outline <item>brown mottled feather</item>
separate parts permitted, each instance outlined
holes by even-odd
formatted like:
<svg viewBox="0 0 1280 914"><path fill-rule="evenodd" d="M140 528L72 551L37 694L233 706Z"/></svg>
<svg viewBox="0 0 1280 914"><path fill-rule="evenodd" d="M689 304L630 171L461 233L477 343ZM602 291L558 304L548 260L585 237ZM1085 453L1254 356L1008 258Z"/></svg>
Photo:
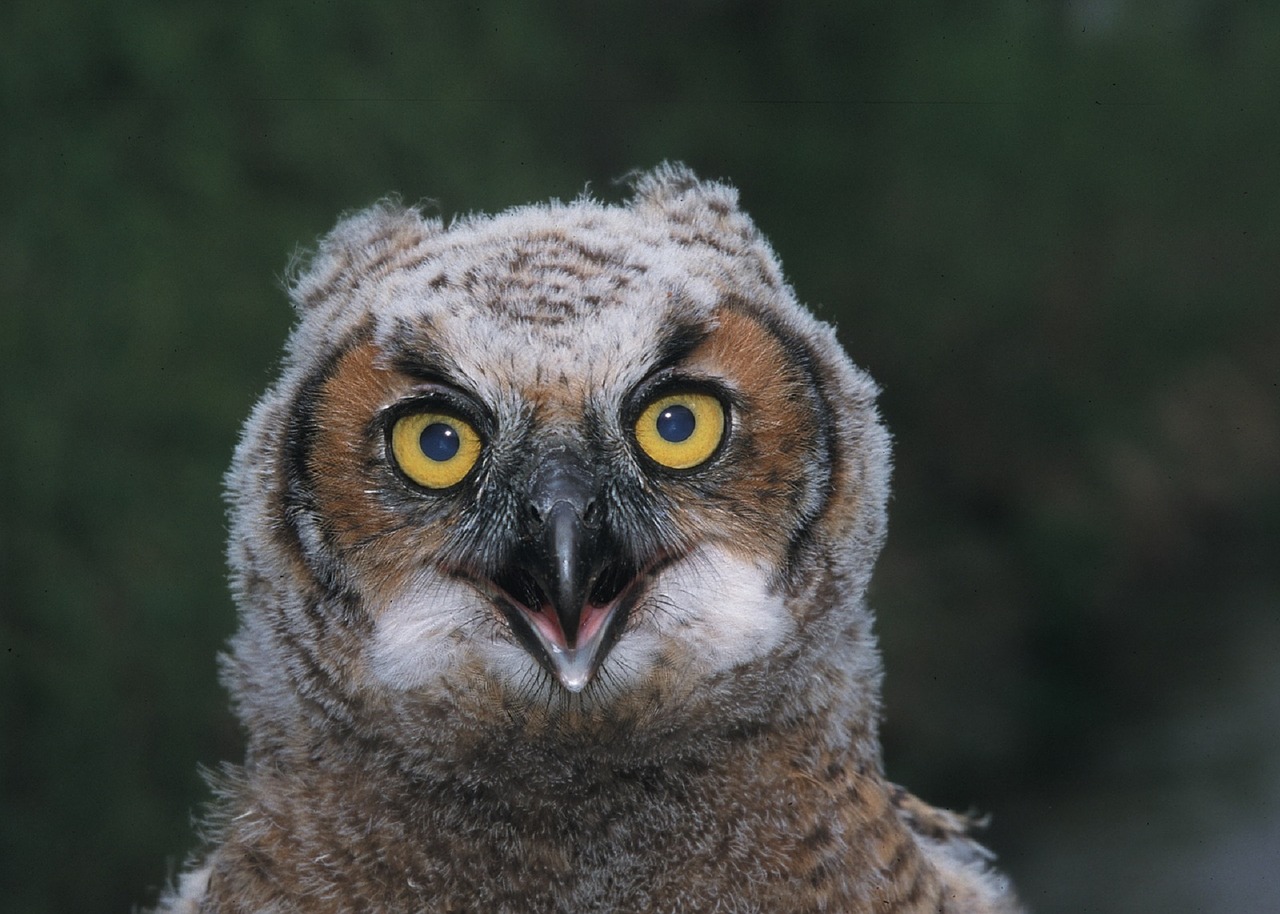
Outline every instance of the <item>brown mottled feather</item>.
<svg viewBox="0 0 1280 914"><path fill-rule="evenodd" d="M710 768L698 762L597 772L559 797L530 797L456 780L427 784L394 770L371 769L354 779L346 762L336 765L316 746L307 764L275 766L229 788L236 801L224 824L223 844L213 858L205 910L233 912L292 910L290 899L305 898L308 912L402 911L570 912L596 910L666 912L713 911L721 901L740 897L749 885L750 911L861 912L1013 911L1011 904L994 906L980 900L978 883L945 876L918 840L965 841L966 819L928 806L870 770L806 749L809 733L796 732L740 735L738 749Z"/></svg>

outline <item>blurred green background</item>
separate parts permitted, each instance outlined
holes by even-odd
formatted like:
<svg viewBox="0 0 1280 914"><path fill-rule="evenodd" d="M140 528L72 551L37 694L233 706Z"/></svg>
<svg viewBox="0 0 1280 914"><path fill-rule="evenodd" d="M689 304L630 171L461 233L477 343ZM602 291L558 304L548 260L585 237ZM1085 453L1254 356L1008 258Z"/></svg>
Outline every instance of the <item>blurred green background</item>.
<svg viewBox="0 0 1280 914"><path fill-rule="evenodd" d="M278 281L293 249L311 244L342 212L394 191L452 214L580 193L619 196L612 178L670 157L734 182L800 291L880 382L897 461L890 539L873 587L888 672L885 735L889 774L935 802L993 813L988 838L1035 912L1280 912L1280 5L1227 0L944 3L595 2L451 4L17 2L0 12L4 155L0 274L0 909L27 914L124 911L149 902L195 843L191 817L207 795L196 768L239 757L240 736L216 681L215 655L236 622L224 581L220 481L241 421L271 376L291 315Z"/></svg>

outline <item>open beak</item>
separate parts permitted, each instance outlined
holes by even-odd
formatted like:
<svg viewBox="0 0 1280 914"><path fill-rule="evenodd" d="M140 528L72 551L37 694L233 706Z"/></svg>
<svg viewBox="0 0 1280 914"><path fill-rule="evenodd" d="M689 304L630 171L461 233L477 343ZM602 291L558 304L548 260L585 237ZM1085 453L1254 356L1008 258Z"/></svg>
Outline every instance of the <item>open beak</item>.
<svg viewBox="0 0 1280 914"><path fill-rule="evenodd" d="M616 553L591 473L567 451L558 451L545 461L531 483L521 533L521 544L509 566L492 579L503 592L506 614L518 638L569 692L580 693L592 680L615 642L630 604L638 574L635 567Z"/></svg>

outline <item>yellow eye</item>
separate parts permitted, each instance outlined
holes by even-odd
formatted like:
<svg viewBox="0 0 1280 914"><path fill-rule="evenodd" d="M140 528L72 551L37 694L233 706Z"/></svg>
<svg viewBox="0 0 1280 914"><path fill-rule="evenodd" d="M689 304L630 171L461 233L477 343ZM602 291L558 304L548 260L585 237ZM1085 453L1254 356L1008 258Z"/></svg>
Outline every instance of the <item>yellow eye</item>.
<svg viewBox="0 0 1280 914"><path fill-rule="evenodd" d="M397 420L391 431L391 446L393 457L400 470L414 482L427 488L442 489L455 485L464 479L477 462L481 448L481 440L474 427L455 416L442 413L424 412L407 415Z"/></svg>
<svg viewBox="0 0 1280 914"><path fill-rule="evenodd" d="M650 403L642 412L635 426L636 441L647 456L663 466L675 469L688 469L703 463L714 453L724 435L726 420L723 407L717 398L703 393L686 392L661 397Z"/></svg>

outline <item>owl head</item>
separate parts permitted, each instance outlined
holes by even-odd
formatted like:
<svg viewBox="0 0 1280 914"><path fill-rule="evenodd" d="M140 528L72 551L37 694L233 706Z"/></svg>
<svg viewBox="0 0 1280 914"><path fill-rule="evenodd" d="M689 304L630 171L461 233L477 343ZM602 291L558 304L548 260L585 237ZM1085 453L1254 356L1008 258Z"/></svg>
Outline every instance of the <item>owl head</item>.
<svg viewBox="0 0 1280 914"><path fill-rule="evenodd" d="M799 305L768 245L725 184L700 181L682 166L666 165L638 177L625 205L608 205L586 198L443 222L389 202L342 219L298 272L290 290L298 315L279 378L251 414L228 478L232 520L230 559L242 619L224 673L255 743L298 740L335 729L439 764L476 750L553 743L657 754L766 720L841 706L873 727L879 670L863 593L883 536L889 444L875 412L875 385L844 355L832 331Z"/></svg>

